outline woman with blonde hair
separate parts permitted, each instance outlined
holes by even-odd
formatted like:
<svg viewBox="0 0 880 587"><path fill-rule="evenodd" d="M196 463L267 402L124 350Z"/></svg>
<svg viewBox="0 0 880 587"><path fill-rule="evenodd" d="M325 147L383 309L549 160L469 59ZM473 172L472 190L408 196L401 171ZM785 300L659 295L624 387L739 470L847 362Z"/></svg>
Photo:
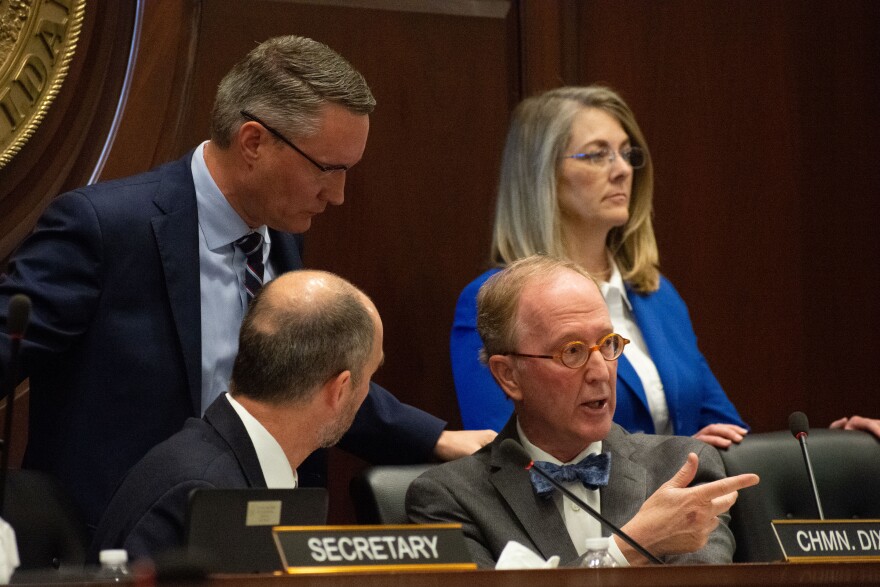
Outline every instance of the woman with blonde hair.
<svg viewBox="0 0 880 587"><path fill-rule="evenodd" d="M749 431L700 353L685 303L668 280L660 274L658 252L652 225L653 166L645 139L625 101L611 89L599 86L558 88L523 101L515 110L503 154L491 254L494 267L466 286L458 300L451 338L451 352L456 389L465 428L501 430L513 408L478 357L481 341L476 331L476 294L482 284L502 266L535 253L544 253L579 263L600 281L615 331L631 341L618 361L617 402L614 420L628 430L694 436L720 448L739 441ZM560 349L543 349L550 354Z"/></svg>

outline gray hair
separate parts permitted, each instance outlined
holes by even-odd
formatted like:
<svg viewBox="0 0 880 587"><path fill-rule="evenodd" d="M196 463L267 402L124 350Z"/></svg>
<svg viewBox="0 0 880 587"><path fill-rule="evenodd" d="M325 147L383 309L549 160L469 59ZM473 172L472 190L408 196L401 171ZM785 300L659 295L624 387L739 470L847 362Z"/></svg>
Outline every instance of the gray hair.
<svg viewBox="0 0 880 587"><path fill-rule="evenodd" d="M481 362L487 363L490 356L514 351L517 343L517 311L521 294L526 285L539 278L546 278L561 271L572 271L587 278L599 287L595 278L578 264L567 260L541 254L535 254L516 260L501 271L491 276L481 287L477 296L477 329L483 343L480 353Z"/></svg>
<svg viewBox="0 0 880 587"><path fill-rule="evenodd" d="M288 136L307 137L317 132L317 121L322 107L328 103L341 105L353 113L366 115L373 111L376 102L363 76L340 55L325 45L308 38L290 35L272 38L261 43L231 69L219 84L212 113L211 140L223 149L230 147L233 135L244 121L240 112L244 110L251 113Z"/></svg>
<svg viewBox="0 0 880 587"><path fill-rule="evenodd" d="M239 339L239 349L233 367L231 386L233 393L270 403L305 402L328 380L346 370L350 370L353 385L358 385L364 375L374 341L375 326L364 302L366 296L350 283L336 276L332 276L338 287L318 304L281 304L271 292L277 280L268 283L253 301L242 324Z"/></svg>
<svg viewBox="0 0 880 587"><path fill-rule="evenodd" d="M562 87L528 98L519 104L514 112L502 157L491 256L493 263L503 265L536 253L544 253L563 258L568 253L562 240L557 189L559 163L570 141L572 124L577 114L585 107L604 110L620 123L633 145L639 146L645 152L646 162L645 167L634 170L629 220L624 226L612 229L608 236L607 245L619 266L624 277L637 291L654 292L659 285L659 256L652 224L653 164L645 139L630 108L616 92L604 86Z"/></svg>

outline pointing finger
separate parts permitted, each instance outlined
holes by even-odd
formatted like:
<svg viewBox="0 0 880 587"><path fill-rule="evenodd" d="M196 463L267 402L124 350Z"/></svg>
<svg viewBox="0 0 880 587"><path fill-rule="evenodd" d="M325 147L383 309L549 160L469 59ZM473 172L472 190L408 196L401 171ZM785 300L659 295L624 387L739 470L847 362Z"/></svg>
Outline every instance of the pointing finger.
<svg viewBox="0 0 880 587"><path fill-rule="evenodd" d="M746 473L718 480L694 487L694 488L704 500L710 501L727 494L732 493L744 488L756 485L760 480L758 476L750 473Z"/></svg>

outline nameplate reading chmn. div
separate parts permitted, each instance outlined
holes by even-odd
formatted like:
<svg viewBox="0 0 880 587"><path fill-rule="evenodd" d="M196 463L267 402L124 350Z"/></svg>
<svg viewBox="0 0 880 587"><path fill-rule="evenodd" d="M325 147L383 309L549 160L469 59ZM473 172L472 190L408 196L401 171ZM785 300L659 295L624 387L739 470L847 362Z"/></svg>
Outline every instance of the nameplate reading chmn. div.
<svg viewBox="0 0 880 587"><path fill-rule="evenodd" d="M871 560L880 561L880 520L868 520L848 519L846 520L773 520L772 525L786 560L792 562L851 561L864 561Z"/></svg>
<svg viewBox="0 0 880 587"><path fill-rule="evenodd" d="M273 528L273 536L285 569L290 574L396 570L449 569L463 570L476 568L469 555L459 523L421 525L310 526L280 526Z"/></svg>

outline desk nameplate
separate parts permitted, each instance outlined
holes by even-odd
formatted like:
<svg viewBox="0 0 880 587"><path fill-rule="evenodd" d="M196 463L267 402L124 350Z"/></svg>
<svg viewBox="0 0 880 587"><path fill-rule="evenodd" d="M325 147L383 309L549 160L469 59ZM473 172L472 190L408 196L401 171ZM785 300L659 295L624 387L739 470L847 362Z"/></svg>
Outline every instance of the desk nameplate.
<svg viewBox="0 0 880 587"><path fill-rule="evenodd" d="M880 561L880 520L845 519L847 520L772 520L771 525L786 559L790 562L857 561Z"/></svg>
<svg viewBox="0 0 880 587"><path fill-rule="evenodd" d="M285 570L290 574L415 570L468 570L477 568L470 558L459 524L427 524L423 525L307 526L280 526L273 528L273 536Z"/></svg>

